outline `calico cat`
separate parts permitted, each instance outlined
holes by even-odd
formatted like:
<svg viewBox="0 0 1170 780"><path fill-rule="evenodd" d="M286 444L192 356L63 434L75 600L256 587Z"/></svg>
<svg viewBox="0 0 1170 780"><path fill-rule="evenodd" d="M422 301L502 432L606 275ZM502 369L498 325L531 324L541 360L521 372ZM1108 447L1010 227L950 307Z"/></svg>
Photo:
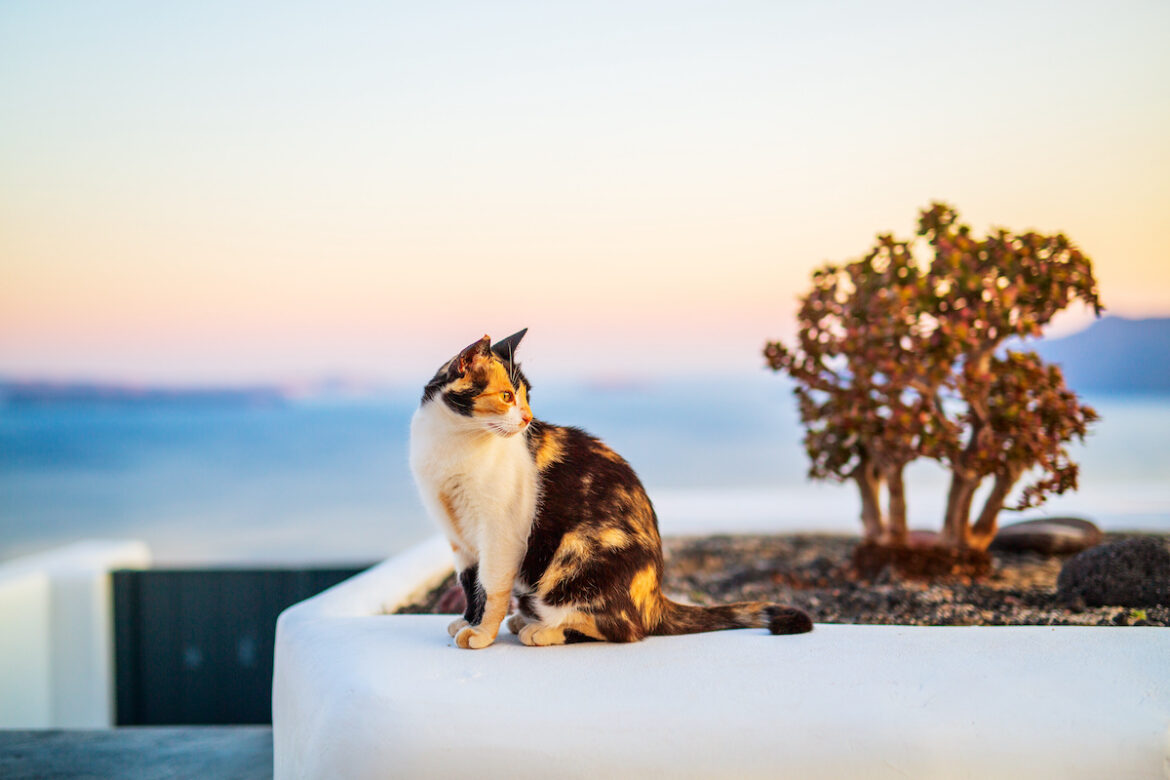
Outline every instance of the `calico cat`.
<svg viewBox="0 0 1170 780"><path fill-rule="evenodd" d="M587 640L632 642L649 635L672 635L745 627L767 627L774 634L810 632L811 618L798 609L758 601L703 608L671 602L661 591L663 559L655 512L633 468L613 450L580 429L550 425L534 418L529 405L530 384L513 356L526 328L494 345L486 335L445 363L427 384L411 425L410 463L424 504L448 537L467 604L464 615L450 624L449 631L460 648L484 648L494 641L514 594L520 610L508 620L508 627L525 645L550 645Z"/></svg>

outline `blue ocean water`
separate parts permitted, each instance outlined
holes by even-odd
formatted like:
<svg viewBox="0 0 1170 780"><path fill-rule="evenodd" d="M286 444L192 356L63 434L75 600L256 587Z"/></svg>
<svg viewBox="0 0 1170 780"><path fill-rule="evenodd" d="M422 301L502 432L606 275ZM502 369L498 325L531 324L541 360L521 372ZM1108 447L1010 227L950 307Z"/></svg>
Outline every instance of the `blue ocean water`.
<svg viewBox="0 0 1170 780"><path fill-rule="evenodd" d="M407 462L408 426L418 395L412 390L358 400L290 402L276 405L165 402L20 404L0 407L0 560L85 538L130 538L146 540L159 563L290 563L377 560L434 533L416 497ZM664 533L704 530L819 530L856 532L858 506L853 486L807 483L800 427L788 386L776 377L765 374L719 383L658 382L634 386L538 385L531 401L539 418L581 426L605 439L635 466L655 501ZM1082 466L1081 492L1055 500L1027 516L1073 513L1091 517L1107 528L1170 529L1170 399L1089 398L1103 416L1087 444L1075 449ZM937 529L946 475L930 463L919 463L909 470L912 525Z"/></svg>

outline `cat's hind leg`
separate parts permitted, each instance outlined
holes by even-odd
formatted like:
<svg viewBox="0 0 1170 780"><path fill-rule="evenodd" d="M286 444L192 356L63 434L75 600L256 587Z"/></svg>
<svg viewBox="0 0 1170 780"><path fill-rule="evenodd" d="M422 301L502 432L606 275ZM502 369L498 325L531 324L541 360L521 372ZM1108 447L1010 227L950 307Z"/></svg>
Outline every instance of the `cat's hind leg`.
<svg viewBox="0 0 1170 780"><path fill-rule="evenodd" d="M523 626L519 632L520 641L527 646L542 646L559 645L582 637L596 640L605 641L606 637L600 631L593 615L578 611L573 611L560 614L556 625L540 622L531 622Z"/></svg>
<svg viewBox="0 0 1170 780"><path fill-rule="evenodd" d="M522 643L529 646L544 646L565 644L566 638L564 630L559 627L549 626L539 623L528 623L519 632L519 638Z"/></svg>
<svg viewBox="0 0 1170 780"><path fill-rule="evenodd" d="M514 592L516 609L507 620L507 625L510 632L516 635L528 624L539 621L538 615L533 611L534 595L526 589L519 588Z"/></svg>

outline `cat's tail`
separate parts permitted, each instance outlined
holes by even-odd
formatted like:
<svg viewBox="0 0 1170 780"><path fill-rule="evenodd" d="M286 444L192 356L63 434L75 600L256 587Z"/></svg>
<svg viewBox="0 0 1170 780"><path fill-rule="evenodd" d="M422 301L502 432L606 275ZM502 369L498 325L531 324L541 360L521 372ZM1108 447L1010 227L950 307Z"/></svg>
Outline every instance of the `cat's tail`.
<svg viewBox="0 0 1170 780"><path fill-rule="evenodd" d="M727 605L704 607L676 603L662 596L662 618L659 624L649 632L653 635L678 635L739 628L768 628L772 634L793 634L809 632L814 628L810 616L798 608L765 602L744 602Z"/></svg>

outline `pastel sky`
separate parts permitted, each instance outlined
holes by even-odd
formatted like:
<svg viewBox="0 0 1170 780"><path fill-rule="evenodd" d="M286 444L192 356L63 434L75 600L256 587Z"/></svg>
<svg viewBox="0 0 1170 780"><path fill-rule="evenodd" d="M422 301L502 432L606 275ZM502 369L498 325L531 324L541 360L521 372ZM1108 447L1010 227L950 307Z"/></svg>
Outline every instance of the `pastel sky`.
<svg viewBox="0 0 1170 780"><path fill-rule="evenodd" d="M910 234L918 210L934 198L948 200L977 228L1064 230L1094 259L1105 303L1114 314L1170 314L1170 4L1163 2L881 2L297 3L9 2L0 5L0 376L187 382L281 381L329 374L412 381L485 331L499 337L528 325L528 360L554 372L612 375L676 373L700 363L719 369L758 369L764 339L792 334L795 300L816 264L862 254L878 231Z"/></svg>

